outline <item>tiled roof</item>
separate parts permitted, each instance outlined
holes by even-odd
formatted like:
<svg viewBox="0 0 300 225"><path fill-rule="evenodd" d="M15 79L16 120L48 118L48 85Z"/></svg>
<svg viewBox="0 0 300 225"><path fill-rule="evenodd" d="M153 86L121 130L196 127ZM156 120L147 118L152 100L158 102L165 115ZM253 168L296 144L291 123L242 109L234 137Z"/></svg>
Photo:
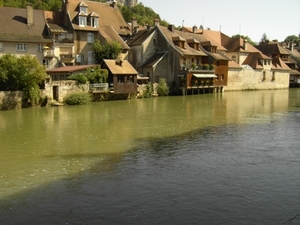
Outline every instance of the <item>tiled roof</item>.
<svg viewBox="0 0 300 225"><path fill-rule="evenodd" d="M99 26L100 33L107 42L115 41L121 44L123 50L124 49L130 49L130 48L117 33L114 29L113 27L109 26L101 26L100 28Z"/></svg>
<svg viewBox="0 0 300 225"><path fill-rule="evenodd" d="M275 69L278 70L285 70L289 71L291 70L280 58L276 57L275 56L272 60L272 69L275 70Z"/></svg>
<svg viewBox="0 0 300 225"><path fill-rule="evenodd" d="M180 48L180 47L175 45L173 41L173 38L176 38L185 41L186 39L181 35L184 35L184 32L174 30L174 32L170 31L168 28L163 26L157 25L157 29L162 33L166 40L179 54L189 56L187 55L200 56L204 56L208 55L201 50L197 50L190 47L186 42L185 47L186 48Z"/></svg>
<svg viewBox="0 0 300 225"><path fill-rule="evenodd" d="M278 43L277 42L274 42L270 43L263 43L257 46L254 46L262 52L267 55L277 54L290 55L290 52L284 48Z"/></svg>
<svg viewBox="0 0 300 225"><path fill-rule="evenodd" d="M99 27L102 26L112 26L116 31L119 35L123 35L126 36L130 34L130 29L128 25L124 19L121 13L118 8L119 7L113 7L108 3L103 3L92 1L84 1L84 2L87 7L87 13L88 15L93 12L99 15ZM78 20L77 15L79 12L79 4L83 1L81 0L70 0L69 3L69 13L71 20L73 28L77 30L98 30L98 28L94 28L90 26L84 27L80 27L78 24Z"/></svg>
<svg viewBox="0 0 300 225"><path fill-rule="evenodd" d="M58 33L68 33L68 29L69 30L63 23L64 23L64 16L62 12L44 11L45 19L48 26L51 31L51 32Z"/></svg>
<svg viewBox="0 0 300 225"><path fill-rule="evenodd" d="M255 53L250 53L243 63L241 64L244 65L248 65L253 69L263 69L263 67L260 63L259 61L260 59L264 59L271 60L271 59L272 58L268 57L260 52L253 52Z"/></svg>
<svg viewBox="0 0 300 225"><path fill-rule="evenodd" d="M225 45L225 49L226 47L229 52L249 52L247 53L254 52L259 52L259 50L249 43L247 41L245 44L245 40L243 38L239 37L230 38L230 39L224 43ZM247 47L245 48L244 46L246 43Z"/></svg>
<svg viewBox="0 0 300 225"><path fill-rule="evenodd" d="M155 28L151 28L151 29L140 30L139 32L135 34L127 40L127 44L130 46L142 45L146 39L148 39L151 34L157 30Z"/></svg>
<svg viewBox="0 0 300 225"><path fill-rule="evenodd" d="M130 63L126 60L122 60L121 66L120 63L119 64L117 60L112 60L106 59L102 61L104 62L103 63L107 65L108 69L110 70L112 74L117 75L137 75L138 73Z"/></svg>
<svg viewBox="0 0 300 225"><path fill-rule="evenodd" d="M27 25L27 20L26 9L22 8L0 7L0 40L9 41L13 41L36 42L41 42L45 43L52 42L48 35L46 28L45 19L44 14L42 10L33 10L33 25L29 27Z"/></svg>
<svg viewBox="0 0 300 225"><path fill-rule="evenodd" d="M156 53L146 61L143 65L143 66L150 67L155 66L159 61L163 59L163 57L168 53L166 52L162 52L160 53Z"/></svg>
<svg viewBox="0 0 300 225"><path fill-rule="evenodd" d="M74 66L68 66L55 68L45 71L50 74L55 73L70 73L80 71L82 71L92 67L98 66L100 65L78 65Z"/></svg>

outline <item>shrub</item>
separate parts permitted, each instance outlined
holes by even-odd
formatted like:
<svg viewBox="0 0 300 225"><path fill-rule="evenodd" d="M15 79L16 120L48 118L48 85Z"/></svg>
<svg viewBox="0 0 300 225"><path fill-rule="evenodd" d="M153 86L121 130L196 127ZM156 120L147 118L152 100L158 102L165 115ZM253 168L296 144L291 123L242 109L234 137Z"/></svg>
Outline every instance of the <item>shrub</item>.
<svg viewBox="0 0 300 225"><path fill-rule="evenodd" d="M143 92L142 97L144 98L148 98L152 97L152 96L154 92L153 86L152 82L148 82L146 85L145 90L143 90Z"/></svg>
<svg viewBox="0 0 300 225"><path fill-rule="evenodd" d="M91 102L91 97L89 93L85 93L81 92L82 93L76 93L70 94L70 95L66 97L65 102L68 105L82 105L87 104Z"/></svg>
<svg viewBox="0 0 300 225"><path fill-rule="evenodd" d="M76 74L74 74L68 77L67 79L69 80L73 80L77 81L78 84L85 84L87 82L87 78L84 74L80 73Z"/></svg>
<svg viewBox="0 0 300 225"><path fill-rule="evenodd" d="M160 96L167 96L169 93L169 87L166 82L166 79L162 78L161 77L157 86L157 94Z"/></svg>

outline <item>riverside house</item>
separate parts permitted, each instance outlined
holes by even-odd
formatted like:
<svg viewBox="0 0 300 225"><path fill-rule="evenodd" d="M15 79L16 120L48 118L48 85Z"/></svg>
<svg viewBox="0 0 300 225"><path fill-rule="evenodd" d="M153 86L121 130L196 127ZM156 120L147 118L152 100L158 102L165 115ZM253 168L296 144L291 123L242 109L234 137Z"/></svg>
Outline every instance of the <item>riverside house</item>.
<svg viewBox="0 0 300 225"><path fill-rule="evenodd" d="M47 66L48 64L47 57L44 56L44 48L51 48L53 43L49 36L46 26L44 16L44 12L41 10L34 10L30 4L26 8L22 8L0 7L0 57L5 54L12 54L17 56L21 56L27 54L36 57L40 64Z"/></svg>

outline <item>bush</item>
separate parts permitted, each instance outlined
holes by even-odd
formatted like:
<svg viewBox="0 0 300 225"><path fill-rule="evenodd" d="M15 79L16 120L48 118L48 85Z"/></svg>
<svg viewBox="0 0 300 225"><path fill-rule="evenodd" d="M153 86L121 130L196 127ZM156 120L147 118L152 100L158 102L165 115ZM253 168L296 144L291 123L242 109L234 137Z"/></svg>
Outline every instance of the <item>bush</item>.
<svg viewBox="0 0 300 225"><path fill-rule="evenodd" d="M167 96L169 93L169 87L166 82L166 79L162 78L159 81L158 85L157 86L157 94L160 96Z"/></svg>
<svg viewBox="0 0 300 225"><path fill-rule="evenodd" d="M143 90L143 93L142 97L144 98L148 98L152 97L152 96L154 92L153 86L152 82L148 82L146 85L145 90Z"/></svg>
<svg viewBox="0 0 300 225"><path fill-rule="evenodd" d="M87 104L91 102L91 97L89 93L85 93L81 92L82 93L76 93L70 94L70 95L66 97L65 102L68 105L82 105Z"/></svg>
<svg viewBox="0 0 300 225"><path fill-rule="evenodd" d="M67 79L69 80L73 80L77 81L78 84L85 84L87 82L87 78L84 74L80 73L76 74L74 74L68 77Z"/></svg>

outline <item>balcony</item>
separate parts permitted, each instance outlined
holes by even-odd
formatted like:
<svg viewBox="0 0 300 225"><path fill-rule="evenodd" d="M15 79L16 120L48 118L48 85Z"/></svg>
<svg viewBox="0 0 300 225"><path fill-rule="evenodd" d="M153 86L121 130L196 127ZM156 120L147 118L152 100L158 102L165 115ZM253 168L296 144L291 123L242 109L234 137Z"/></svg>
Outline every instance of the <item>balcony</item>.
<svg viewBox="0 0 300 225"><path fill-rule="evenodd" d="M60 59L61 57L62 62L66 62L71 61L74 59L75 59L75 54L73 53L62 53L64 54L60 54Z"/></svg>
<svg viewBox="0 0 300 225"><path fill-rule="evenodd" d="M55 57L54 50L44 50L43 53L45 58L51 58Z"/></svg>

